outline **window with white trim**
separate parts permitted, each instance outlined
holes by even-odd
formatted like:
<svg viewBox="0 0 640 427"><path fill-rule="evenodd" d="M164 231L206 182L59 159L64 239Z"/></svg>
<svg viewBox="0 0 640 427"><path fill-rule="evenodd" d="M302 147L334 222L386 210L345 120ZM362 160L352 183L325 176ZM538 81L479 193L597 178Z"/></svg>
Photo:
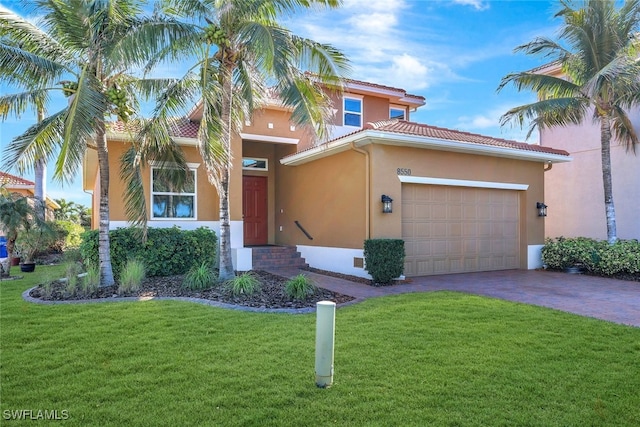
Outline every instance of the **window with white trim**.
<svg viewBox="0 0 640 427"><path fill-rule="evenodd" d="M174 185L161 175L162 169L152 166L151 173L151 219L196 219L196 169L190 169L192 179L182 188L182 191L177 191Z"/></svg>
<svg viewBox="0 0 640 427"><path fill-rule="evenodd" d="M406 109L402 107L398 106L391 106L390 109L390 119L394 120L392 119L406 120Z"/></svg>
<svg viewBox="0 0 640 427"><path fill-rule="evenodd" d="M349 97L345 96L343 104L343 123L345 126L362 127L362 115L363 107L362 102L363 102L361 98Z"/></svg>

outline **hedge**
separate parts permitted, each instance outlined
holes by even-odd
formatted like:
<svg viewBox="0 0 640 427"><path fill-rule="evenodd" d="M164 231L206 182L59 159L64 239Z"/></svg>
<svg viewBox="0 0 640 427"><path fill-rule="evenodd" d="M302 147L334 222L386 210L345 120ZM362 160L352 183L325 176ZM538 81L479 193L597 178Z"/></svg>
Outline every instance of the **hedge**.
<svg viewBox="0 0 640 427"><path fill-rule="evenodd" d="M556 239L546 239L542 252L543 263L550 269L563 269L574 266L578 266L592 274L605 276L626 275L640 275L640 242L636 240L620 240L610 246L607 241L600 241L593 239L581 237L577 238L568 238L560 237Z"/></svg>
<svg viewBox="0 0 640 427"><path fill-rule="evenodd" d="M194 230L181 230L175 226L171 228L148 228L146 243L141 240L139 230L132 228L121 228L110 231L110 249L112 266L116 280L119 278L121 270L129 259L136 259L141 261L145 264L147 276L166 276L186 273L192 266L204 263L212 265L216 259L217 247L217 239L215 233L209 229L201 227ZM80 247L82 258L87 266L98 266L98 230L91 230L82 235L83 241Z"/></svg>
<svg viewBox="0 0 640 427"><path fill-rule="evenodd" d="M391 283L392 280L402 275L404 267L404 260L405 256L404 241L400 239L369 239L364 241L364 246L365 268L372 277L375 284L385 285Z"/></svg>

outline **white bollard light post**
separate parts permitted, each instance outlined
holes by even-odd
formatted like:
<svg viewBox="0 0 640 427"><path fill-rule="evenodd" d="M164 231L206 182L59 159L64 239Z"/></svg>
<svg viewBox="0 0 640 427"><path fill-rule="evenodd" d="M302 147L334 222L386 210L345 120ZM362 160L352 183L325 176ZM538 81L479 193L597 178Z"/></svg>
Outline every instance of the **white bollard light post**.
<svg viewBox="0 0 640 427"><path fill-rule="evenodd" d="M334 349L335 325L335 317L336 303L329 301L321 301L316 304L317 310L316 333L316 351L315 362L316 384L318 387L325 388L331 386L333 379Z"/></svg>

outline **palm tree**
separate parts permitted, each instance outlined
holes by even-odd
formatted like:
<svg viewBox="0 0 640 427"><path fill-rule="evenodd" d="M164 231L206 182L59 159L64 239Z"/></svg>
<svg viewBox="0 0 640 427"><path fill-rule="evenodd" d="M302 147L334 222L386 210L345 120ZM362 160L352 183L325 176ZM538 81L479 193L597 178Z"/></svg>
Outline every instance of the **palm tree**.
<svg viewBox="0 0 640 427"><path fill-rule="evenodd" d="M99 253L101 285L108 286L114 283L110 254L109 231L109 165L106 136L109 119L115 117L125 121L135 114L138 104L135 93L150 94L156 87L155 81L147 83L130 75L156 53L163 50L172 38L185 37L187 27L154 14L150 16L143 15L142 2L134 0L66 0L37 0L31 4L41 18L41 26L33 25L20 16L5 9L0 10L0 27L3 37L0 47L0 80L16 86L26 88L24 92L0 97L0 111L4 119L11 114L19 116L27 105L33 105L42 99L48 101L50 91L62 91L69 99L67 106L36 124L11 142L3 158L5 164L29 171L37 160L50 160L58 150L53 178L68 182L72 180L81 165L86 149L97 150L99 177Z"/></svg>
<svg viewBox="0 0 640 427"><path fill-rule="evenodd" d="M80 211L82 206L72 201L68 201L63 198L59 199L54 200L60 207L54 211L54 216L56 220L78 221L80 216Z"/></svg>
<svg viewBox="0 0 640 427"><path fill-rule="evenodd" d="M152 119L143 130L155 140L169 141L166 118L179 115L192 103L194 94L199 95L203 113L198 136L199 150L205 164L209 181L216 187L220 202L220 245L219 256L220 280L226 280L235 276L231 255L229 203L229 184L231 164L231 139L233 134L238 134L245 118L262 105L267 95L267 86L272 86L284 104L292 109L292 121L315 130L319 138L326 135L326 124L331 113L328 98L323 88L340 89L341 76L348 68L346 58L333 47L296 36L277 23L278 17L306 7L317 6L338 7L339 0L169 0L164 3L165 11L194 22L194 34L177 42L173 47L196 61L183 78L168 85L166 93L158 102Z"/></svg>
<svg viewBox="0 0 640 427"><path fill-rule="evenodd" d="M640 40L637 34L640 18L640 0L629 0L617 9L615 0L585 0L580 8L574 8L571 1L561 0L561 10L554 16L564 18L558 42L542 37L515 49L533 55L542 55L560 65L565 78L550 76L530 71L510 74L503 78L498 90L512 83L519 91L524 89L536 91L539 95L539 101L511 109L501 117L501 123L515 122L521 125L527 120L531 120L530 135L533 129L584 123L588 116L600 124L603 181L608 240L611 245L617 241L616 220L612 188L610 144L613 135L632 149L639 141L626 110L640 104Z"/></svg>
<svg viewBox="0 0 640 427"><path fill-rule="evenodd" d="M30 228L36 212L29 202L28 198L15 194L11 194L3 188L0 188L0 229L7 238L6 244L8 256L7 260L0 267L0 276L10 276L11 259L13 258L15 243L21 230L27 230Z"/></svg>

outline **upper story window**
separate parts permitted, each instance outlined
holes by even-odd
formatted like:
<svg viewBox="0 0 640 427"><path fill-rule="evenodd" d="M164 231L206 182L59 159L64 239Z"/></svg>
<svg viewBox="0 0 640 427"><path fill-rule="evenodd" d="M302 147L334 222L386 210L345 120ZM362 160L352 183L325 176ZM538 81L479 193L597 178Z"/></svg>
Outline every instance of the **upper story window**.
<svg viewBox="0 0 640 427"><path fill-rule="evenodd" d="M343 124L346 126L362 127L362 99L353 97L344 97L344 120Z"/></svg>
<svg viewBox="0 0 640 427"><path fill-rule="evenodd" d="M404 107L396 106L391 106L390 109L390 119L393 119L406 120L406 110Z"/></svg>
<svg viewBox="0 0 640 427"><path fill-rule="evenodd" d="M152 167L151 172L151 176L152 180L151 185L151 198L152 200L151 219L196 219L196 171L193 167L190 172L193 178L190 181L181 191L177 191L175 187L163 177L160 168Z"/></svg>

